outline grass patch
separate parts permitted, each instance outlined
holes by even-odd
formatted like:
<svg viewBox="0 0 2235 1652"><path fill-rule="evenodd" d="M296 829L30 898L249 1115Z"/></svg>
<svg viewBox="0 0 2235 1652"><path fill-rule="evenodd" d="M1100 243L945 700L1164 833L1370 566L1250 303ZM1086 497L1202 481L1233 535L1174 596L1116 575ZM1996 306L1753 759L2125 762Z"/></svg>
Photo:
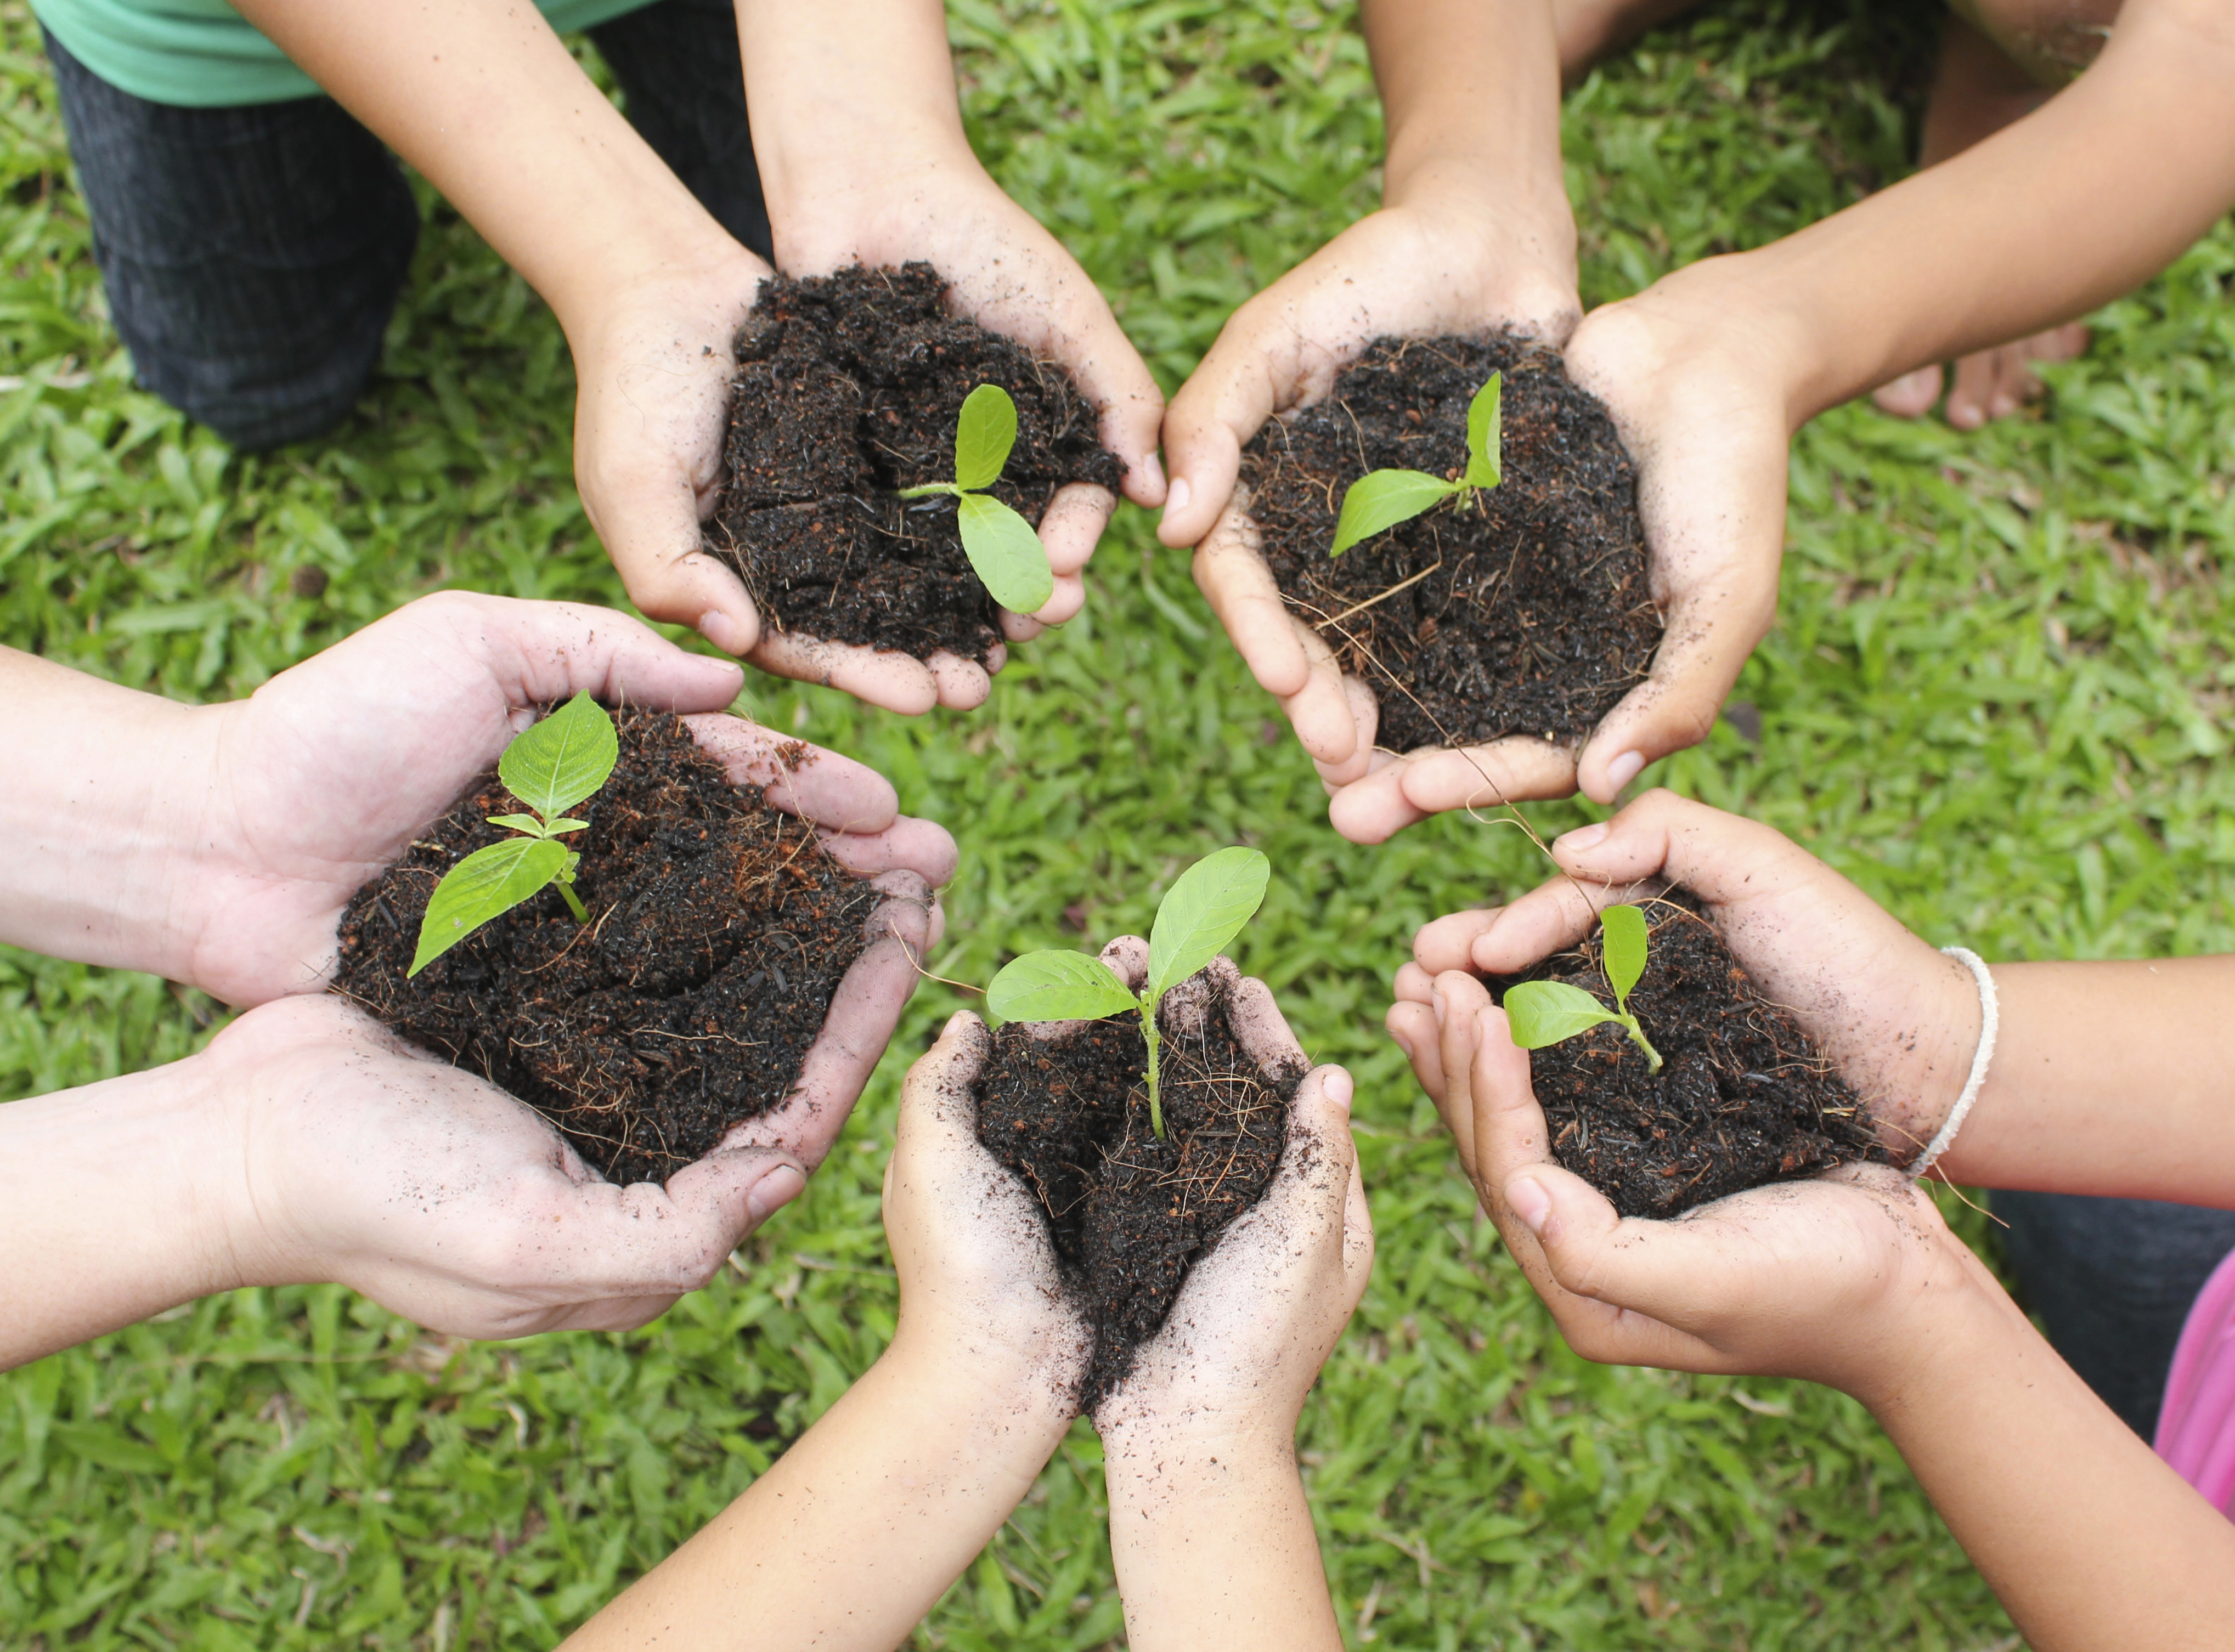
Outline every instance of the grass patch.
<svg viewBox="0 0 2235 1652"><path fill-rule="evenodd" d="M2010 1626L1860 1408L1808 1386L1596 1368L1568 1354L1485 1225L1379 1018L1416 923L1537 881L1518 834L1446 818L1369 851L1335 838L1308 766L1142 514L1126 509L1096 561L1087 616L1023 651L981 711L909 722L766 678L747 691L757 716L873 762L963 845L941 974L984 981L1014 953L1144 927L1171 875L1213 847L1253 842L1279 870L1239 961L1271 980L1312 1054L1351 1064L1382 1256L1366 1302L1304 1415L1302 1449L1341 1620L1353 1643L1411 1647L2009 1648ZM238 1293L0 1378L0 1619L17 1648L521 1648L549 1643L744 1486L884 1346L895 1300L876 1211L900 1072L958 999L927 987L830 1164L718 1282L642 1333L467 1346L434 1340L334 1288ZM1970 437L1848 407L1799 441L1781 620L1736 691L1761 714L1758 743L1727 724L1653 777L1796 833L1936 943L1962 941L1992 956L2129 955L2230 948L2235 778L2225 767L2235 406L2235 237L2225 225L2162 281L2109 311L2042 412ZM0 30L0 640L185 699L232 696L418 593L442 586L620 602L568 480L572 371L553 319L469 232L436 205L376 394L336 441L246 460L135 390L108 325L33 26L11 0ZM1232 306L1373 201L1380 124L1349 9L1300 0L961 0L954 8L973 134L998 176L1076 248L1168 385L1177 383ZM1899 173L1930 17L1848 0L1743 0L1650 40L1570 100L1566 137L1591 300L1619 296L1685 259L1773 238ZM1081 1427L921 1638L953 1649L1100 1645L1119 1634L1095 1439ZM30 1093L171 1059L203 1035L213 1006L153 980L0 954L0 1095ZM1585 817L1570 804L1537 811L1547 829Z"/></svg>

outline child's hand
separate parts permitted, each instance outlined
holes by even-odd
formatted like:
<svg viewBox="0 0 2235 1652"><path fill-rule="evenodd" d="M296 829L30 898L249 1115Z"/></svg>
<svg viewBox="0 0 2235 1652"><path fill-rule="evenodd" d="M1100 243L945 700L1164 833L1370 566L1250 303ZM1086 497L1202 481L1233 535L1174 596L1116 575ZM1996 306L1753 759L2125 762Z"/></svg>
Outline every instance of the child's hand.
<svg viewBox="0 0 2235 1652"><path fill-rule="evenodd" d="M1424 200L1371 213L1237 311L1173 402L1163 431L1174 480L1158 534L1168 546L1196 546L1195 578L1260 685L1278 700L1334 798L1330 818L1354 841L1379 841L1419 813L1385 827L1386 802L1361 809L1347 790L1391 760L1373 753L1374 705L1371 689L1346 678L1320 634L1289 613L1265 563L1236 482L1242 449L1269 417L1324 397L1339 372L1376 337L1479 333L1496 325L1514 326L1557 342L1573 327L1576 308L1571 232L1565 244L1546 244L1539 234L1431 192ZM1525 740L1489 760L1510 797L1564 796L1573 790L1572 765L1566 757Z"/></svg>
<svg viewBox="0 0 2235 1652"><path fill-rule="evenodd" d="M1091 1351L1089 1328L1064 1295L1045 1223L1022 1183L980 1144L974 1085L992 1050L992 1033L977 1016L964 1011L951 1016L938 1042L910 1068L904 1085L898 1135L884 1181L884 1220L901 1288L901 1317L892 1357L926 1361L946 1376L973 1386L1026 1385L1036 1397L1058 1396L1061 1420L1076 1406L1075 1387Z"/></svg>
<svg viewBox="0 0 2235 1652"><path fill-rule="evenodd" d="M1202 1443L1231 1439L1237 1448L1290 1441L1303 1399L1363 1293L1374 1253L1372 1228L1348 1126L1352 1080L1344 1069L1328 1065L1305 1077L1291 1105L1287 1144L1262 1202L1229 1227L1190 1274L1163 1328L1119 1386L1098 1408L1094 1419L1111 1452L1148 1451L1182 1434ZM1230 1025L1245 1052L1264 1066L1301 1062L1302 1054L1268 989L1221 957L1209 967L1226 980ZM1167 1001L1171 1016L1201 1015L1210 994L1183 985ZM1123 972L1142 943L1120 941L1103 955Z"/></svg>
<svg viewBox="0 0 2235 1652"><path fill-rule="evenodd" d="M1467 1174L1511 1251L1577 1353L1595 1360L1695 1371L1807 1378L1881 1404L1934 1356L1933 1340L1917 1328L1949 1301L1976 1291L1998 1300L2000 1292L1970 1251L1950 1233L1927 1195L1897 1172L1882 1166L1850 1166L1819 1180L1770 1185L1705 1205L1671 1223L1620 1218L1603 1196L1551 1160L1546 1122L1531 1089L1528 1054L1511 1044L1505 1017L1474 976L1453 972L1440 978L1435 1093Z"/></svg>
<svg viewBox="0 0 2235 1652"><path fill-rule="evenodd" d="M1770 828L1655 790L1601 825L1583 827L1555 840L1551 850L1564 872L1507 908L1460 912L1430 922L1415 936L1414 961L1399 971L1387 1024L1432 1094L1444 1095L1437 1006L1458 972L1511 974L1576 943L1589 932L1600 907L1648 895L1671 882L1688 888L1762 995L1787 1008L1879 1118L1882 1141L1897 1163L1911 1160L1932 1137L1960 1095L1980 1034L1977 987L1968 970L1907 931L1852 884Z"/></svg>

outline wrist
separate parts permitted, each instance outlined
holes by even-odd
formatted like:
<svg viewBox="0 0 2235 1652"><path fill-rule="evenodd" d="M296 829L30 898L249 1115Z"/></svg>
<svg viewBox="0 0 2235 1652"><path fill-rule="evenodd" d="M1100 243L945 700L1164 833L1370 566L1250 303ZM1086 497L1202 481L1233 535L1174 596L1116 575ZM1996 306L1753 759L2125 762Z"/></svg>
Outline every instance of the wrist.
<svg viewBox="0 0 2235 1652"><path fill-rule="evenodd" d="M1035 1476L1065 1435L1076 1413L1077 1358L1065 1358L1054 1336L1032 1340L1020 1347L960 1328L934 1328L910 1319L904 1311L901 1323L881 1361L908 1392L921 1396L938 1415L959 1422L976 1438L990 1465Z"/></svg>
<svg viewBox="0 0 2235 1652"><path fill-rule="evenodd" d="M1902 1294L1897 1310L1843 1329L1838 1366L1816 1379L1857 1399L1892 1434L1900 1419L1942 1403L1949 1389L1987 1368L2010 1347L2013 1334L2039 1341L2027 1319L1970 1249L1935 1219L1925 1266L1896 1285Z"/></svg>
<svg viewBox="0 0 2235 1652"><path fill-rule="evenodd" d="M1591 312L1600 330L1619 326L1628 337L1633 383L1707 377L1729 386L1739 400L1781 410L1788 435L1821 409L1809 399L1822 374L1825 346L1806 318L1782 302L1775 284L1742 254L1707 259L1671 273L1642 292Z"/></svg>
<svg viewBox="0 0 2235 1652"><path fill-rule="evenodd" d="M1382 208L1418 218L1445 240L1459 234L1473 245L1473 260L1498 290L1491 299L1502 312L1535 314L1551 307L1573 314L1579 311L1576 234L1573 213L1563 188L1539 189L1527 178L1502 172L1479 156L1441 149L1416 155L1401 172L1392 161Z"/></svg>

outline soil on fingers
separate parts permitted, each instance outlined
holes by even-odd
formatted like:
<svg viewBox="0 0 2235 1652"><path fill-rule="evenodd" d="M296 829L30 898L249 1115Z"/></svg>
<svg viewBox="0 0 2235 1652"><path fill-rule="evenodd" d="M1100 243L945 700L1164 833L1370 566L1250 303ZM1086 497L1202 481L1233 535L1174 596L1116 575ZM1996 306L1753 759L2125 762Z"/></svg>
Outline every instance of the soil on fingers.
<svg viewBox="0 0 2235 1652"><path fill-rule="evenodd" d="M1763 997L1686 890L1675 888L1643 905L1649 928L1648 963L1628 1004L1665 1062L1659 1074L1623 1030L1608 1024L1530 1054L1533 1088L1548 1121L1554 1158L1604 1194L1623 1216L1664 1217L1746 1189L1817 1173L1845 1162L1888 1162L1866 1105L1819 1054L1790 1013ZM1564 981L1612 1006L1596 933L1575 952L1556 955L1523 974L1491 980L1496 996L1524 980Z"/></svg>
<svg viewBox="0 0 2235 1652"><path fill-rule="evenodd" d="M566 840L582 855L575 886L590 921L578 923L556 888L547 888L407 979L425 904L441 876L461 858L508 835L485 820L518 807L492 771L453 812L423 829L403 859L357 892L344 912L337 988L406 1038L482 1076L542 1111L593 1167L613 1182L661 1181L714 1148L731 1124L770 1111L788 1098L844 974L868 943L865 926L884 896L836 862L811 827L767 805L757 788L737 788L672 715L618 714L620 754L610 780L573 813L589 824ZM786 760L814 760L801 745Z"/></svg>
<svg viewBox="0 0 2235 1652"><path fill-rule="evenodd" d="M1633 468L1603 403L1568 379L1558 355L1514 334L1483 339L1379 340L1339 377L1326 399L1268 423L1246 450L1242 473L1267 561L1293 613L1320 631L1347 671L1372 685L1379 703L1378 744L1398 752L1517 736L1576 746L1646 673L1663 629L1650 594ZM1503 481L1465 508L1443 506L1330 557L1340 509L1347 488L1373 469L1408 469L1456 478L1467 461L1467 407L1492 370L1502 371Z"/></svg>
<svg viewBox="0 0 2235 1652"><path fill-rule="evenodd" d="M1095 1349L1082 1386L1081 1407L1089 1411L1123 1381L1139 1350L1160 1331L1191 1268L1268 1187L1287 1140L1288 1105L1308 1069L1264 1071L1246 1054L1230 1030L1222 993L1196 1031L1176 1033L1163 1016L1159 1090L1167 1136L1158 1140L1151 1128L1144 1078L1145 1050L1137 1013L1087 1024L1057 1039L1038 1038L1020 1024L1000 1027L979 1088L978 1136L983 1146L1021 1177L1047 1219L1065 1290L1091 1325Z"/></svg>
<svg viewBox="0 0 2235 1652"><path fill-rule="evenodd" d="M828 277L767 280L737 340L720 488L705 547L737 570L770 629L927 658L941 651L986 663L1001 639L998 609L962 551L954 498L898 499L901 488L954 480L954 436L962 403L979 384L996 384L1010 393L1018 411L1018 442L992 495L1037 524L1057 490L1068 482L1092 482L1116 493L1123 467L1098 443L1096 413L1059 365L1036 360L1026 348L951 312L947 285L928 264L913 263L898 269L851 267Z"/></svg>

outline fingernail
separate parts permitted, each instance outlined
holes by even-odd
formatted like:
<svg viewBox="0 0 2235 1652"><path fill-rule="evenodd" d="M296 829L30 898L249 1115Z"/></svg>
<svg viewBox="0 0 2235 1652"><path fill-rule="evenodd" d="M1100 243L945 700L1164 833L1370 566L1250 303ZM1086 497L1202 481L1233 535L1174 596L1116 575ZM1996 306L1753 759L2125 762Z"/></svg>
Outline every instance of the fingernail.
<svg viewBox="0 0 2235 1652"><path fill-rule="evenodd" d="M1582 854L1597 846L1609 836L1610 828L1607 823L1595 823L1562 834L1554 842L1555 850Z"/></svg>
<svg viewBox="0 0 2235 1652"><path fill-rule="evenodd" d="M1328 1073L1323 1083L1323 1092L1329 1100L1347 1111L1351 1105L1354 1092L1354 1082L1347 1070L1337 1068Z"/></svg>
<svg viewBox="0 0 2235 1652"><path fill-rule="evenodd" d="M711 610L702 615L696 628L705 639L724 652L735 655L743 653L744 646L741 632L729 616L718 610Z"/></svg>
<svg viewBox="0 0 2235 1652"><path fill-rule="evenodd" d="M781 1163L765 1174L749 1191L747 1202L749 1212L757 1224L794 1199L803 1190L806 1177L797 1166Z"/></svg>
<svg viewBox="0 0 2235 1652"><path fill-rule="evenodd" d="M1191 485L1184 476L1175 476L1170 481L1164 509L1164 520L1168 521L1174 515L1185 510L1192 497Z"/></svg>
<svg viewBox="0 0 2235 1652"><path fill-rule="evenodd" d="M1550 1197L1541 1183L1524 1175L1509 1183L1505 1190L1506 1203L1532 1234L1541 1234L1550 1210Z"/></svg>
<svg viewBox="0 0 2235 1652"><path fill-rule="evenodd" d="M1410 1060L1416 1059L1416 1052L1411 1042L1405 1034L1393 1027L1387 1029L1389 1035Z"/></svg>
<svg viewBox="0 0 2235 1652"><path fill-rule="evenodd" d="M1627 751L1617 756L1609 765L1608 777L1610 789L1617 793L1635 778L1645 764L1646 759L1642 754L1635 751Z"/></svg>

